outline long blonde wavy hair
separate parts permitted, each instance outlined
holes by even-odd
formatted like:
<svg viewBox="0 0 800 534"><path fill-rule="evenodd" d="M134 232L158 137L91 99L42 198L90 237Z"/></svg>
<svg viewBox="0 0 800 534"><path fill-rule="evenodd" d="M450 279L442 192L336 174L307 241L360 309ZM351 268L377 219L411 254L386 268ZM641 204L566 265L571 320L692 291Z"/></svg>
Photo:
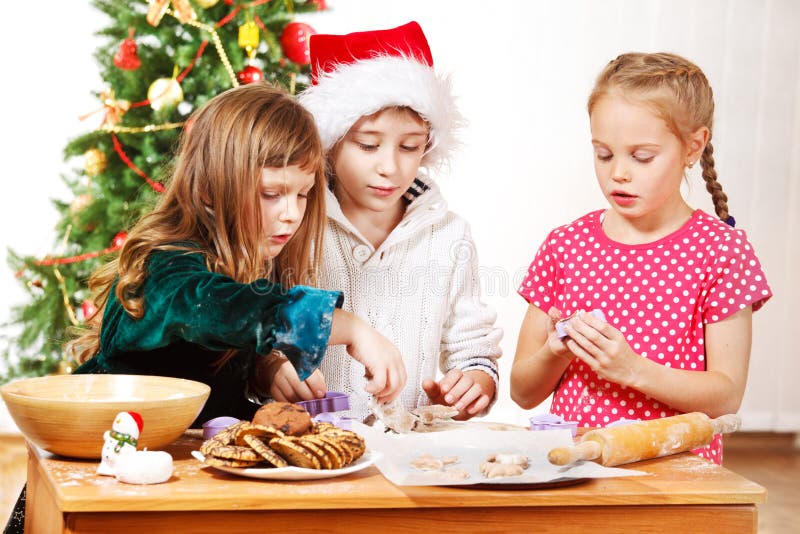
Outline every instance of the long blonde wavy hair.
<svg viewBox="0 0 800 534"><path fill-rule="evenodd" d="M707 191L711 194L717 216L730 224L727 197L717 179L711 139L713 128L714 102L712 89L702 70L689 60L671 53L625 53L610 61L597 78L594 88L588 100L588 111L590 115L597 102L604 97L616 91L620 92L626 97L649 106L661 117L675 136L686 146L691 133L704 125L709 131L709 138L700 160L703 176Z"/></svg>
<svg viewBox="0 0 800 534"><path fill-rule="evenodd" d="M322 146L312 115L283 90L262 81L232 89L218 95L193 113L180 139L176 160L165 191L153 211L141 218L131 230L117 258L96 270L89 279L89 287L99 311L92 317L76 339L69 342L68 350L78 362L85 362L99 351L101 319L111 290L116 280L115 295L128 314L137 319L144 315L147 306L141 291L147 273L147 259L154 250L185 250L204 254L209 270L229 276L238 282L249 283L261 277L288 287L299 284L313 285L316 281L325 219L324 190L324 160ZM309 192L305 215L295 235L275 258L266 257L259 198L263 167L281 168L296 165L315 174L315 185ZM236 352L228 350L215 364L220 366Z"/></svg>

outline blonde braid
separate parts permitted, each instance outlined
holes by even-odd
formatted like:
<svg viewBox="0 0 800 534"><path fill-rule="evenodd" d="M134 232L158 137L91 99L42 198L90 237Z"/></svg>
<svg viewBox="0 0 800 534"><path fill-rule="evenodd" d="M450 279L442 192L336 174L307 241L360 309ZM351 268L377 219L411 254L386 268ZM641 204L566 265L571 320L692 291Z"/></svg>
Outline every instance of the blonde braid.
<svg viewBox="0 0 800 534"><path fill-rule="evenodd" d="M717 180L717 176L713 154L713 146L709 140L701 157L702 177L706 184L706 190L711 194L717 216L722 220L733 226L729 221L730 216L728 211L727 196L723 191L721 184Z"/></svg>

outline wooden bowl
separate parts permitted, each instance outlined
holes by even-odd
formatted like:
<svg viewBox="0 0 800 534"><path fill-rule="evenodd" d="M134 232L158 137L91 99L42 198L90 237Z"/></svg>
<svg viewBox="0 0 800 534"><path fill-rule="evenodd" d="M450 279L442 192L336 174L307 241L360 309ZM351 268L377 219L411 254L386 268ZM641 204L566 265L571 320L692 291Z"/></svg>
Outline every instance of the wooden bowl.
<svg viewBox="0 0 800 534"><path fill-rule="evenodd" d="M99 459L104 441L103 432L110 430L115 417L119 412L128 411L138 412L142 416L143 426L137 448L141 450L146 447L151 450L162 448L178 438L194 421L203 407L210 393L210 387L200 382L168 377L136 375L88 374L84 375L56 375L20 380L1 386L0 391L11 416L25 437L43 449L53 453L69 457Z"/></svg>

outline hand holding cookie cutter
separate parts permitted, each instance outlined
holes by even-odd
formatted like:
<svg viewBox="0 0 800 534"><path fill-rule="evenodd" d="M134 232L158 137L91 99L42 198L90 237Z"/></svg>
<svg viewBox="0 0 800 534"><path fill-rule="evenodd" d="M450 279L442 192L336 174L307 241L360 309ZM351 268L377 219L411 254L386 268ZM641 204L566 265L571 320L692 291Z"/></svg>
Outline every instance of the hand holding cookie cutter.
<svg viewBox="0 0 800 534"><path fill-rule="evenodd" d="M565 326L577 315L577 312L568 317L559 321L555 323L555 327L558 335L558 338L561 339L568 337ZM598 309L594 309L586 313L607 322L602 310Z"/></svg>

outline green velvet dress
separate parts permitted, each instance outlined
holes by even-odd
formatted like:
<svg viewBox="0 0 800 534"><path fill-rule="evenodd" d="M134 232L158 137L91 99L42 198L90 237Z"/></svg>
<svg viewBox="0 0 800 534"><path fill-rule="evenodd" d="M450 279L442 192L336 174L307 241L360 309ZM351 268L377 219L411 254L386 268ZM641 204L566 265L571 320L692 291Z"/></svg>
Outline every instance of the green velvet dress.
<svg viewBox="0 0 800 534"><path fill-rule="evenodd" d="M274 349L281 351L293 364L302 381L320 365L330 334L334 308L341 306L342 294L299 285L288 289L263 279L249 284L239 283L227 276L209 271L201 254L182 251L155 251L148 260L148 271L143 288L145 314L141 319L134 319L123 309L112 290L105 309L101 329L100 350L96 356L79 367L75 373L143 374L176 377L200 381L212 387L209 398L193 426L198 426L210 418L226 415L249 420L259 406L246 398L245 389L253 373L255 358ZM240 349L221 369L215 370L213 364L227 349Z"/></svg>

